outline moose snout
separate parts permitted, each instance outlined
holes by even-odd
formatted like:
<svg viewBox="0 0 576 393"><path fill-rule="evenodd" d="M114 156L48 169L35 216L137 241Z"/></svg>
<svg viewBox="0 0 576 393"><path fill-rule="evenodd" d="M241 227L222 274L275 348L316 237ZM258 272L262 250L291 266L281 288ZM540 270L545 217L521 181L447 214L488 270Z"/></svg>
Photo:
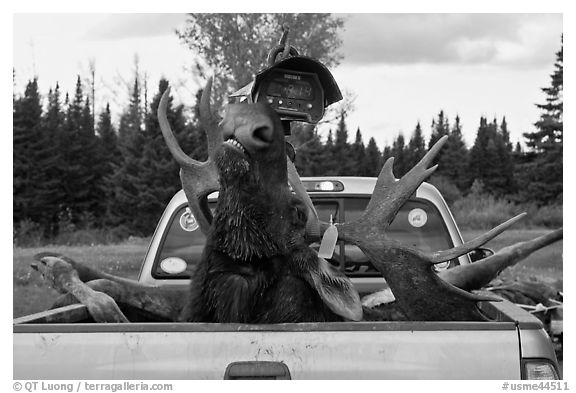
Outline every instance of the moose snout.
<svg viewBox="0 0 576 393"><path fill-rule="evenodd" d="M274 123L272 118L257 105L230 105L227 110L222 124L223 128L223 136L225 140L234 137L249 153L267 148L272 144L274 137Z"/></svg>
<svg viewBox="0 0 576 393"><path fill-rule="evenodd" d="M267 118L260 116L249 119L239 127L234 130L234 137L250 152L267 148L272 143L274 130L272 122Z"/></svg>

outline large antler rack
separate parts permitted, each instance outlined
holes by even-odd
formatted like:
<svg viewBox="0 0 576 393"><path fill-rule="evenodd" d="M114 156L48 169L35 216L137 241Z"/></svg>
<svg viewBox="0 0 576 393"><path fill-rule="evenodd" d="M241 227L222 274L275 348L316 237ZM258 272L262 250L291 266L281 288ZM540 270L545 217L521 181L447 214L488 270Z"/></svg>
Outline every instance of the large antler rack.
<svg viewBox="0 0 576 393"><path fill-rule="evenodd" d="M166 110L169 98L169 88L165 91L161 98L158 110L158 117L161 130L167 145L174 158L179 164L181 168L180 173L181 182L191 210L196 218L202 232L207 235L211 222L212 216L207 204L207 197L210 193L219 190L218 174L215 166L214 155L217 148L222 141L222 134L218 126L218 119L212 114L210 102L212 82L210 77L203 91L200 103L200 123L207 136L208 146L208 160L204 162L197 161L188 156L181 148L172 131L166 115Z"/></svg>
<svg viewBox="0 0 576 393"><path fill-rule="evenodd" d="M394 295L398 306L409 320L481 320L486 319L476 304L481 301L493 301L498 299L492 296L475 294L463 290L440 278L433 268L435 264L441 263L465 254L494 238L520 219L523 214L511 219L469 243L445 251L429 253L400 243L390 238L386 232L401 207L417 189L436 169L437 165L428 168L448 138L446 135L434 145L416 166L400 179L396 179L392 172L393 158L388 159L384 165L379 176L372 196L366 209L358 219L337 225L339 239L357 245L384 276ZM318 220L316 215L312 214L309 235L322 234L330 224Z"/></svg>

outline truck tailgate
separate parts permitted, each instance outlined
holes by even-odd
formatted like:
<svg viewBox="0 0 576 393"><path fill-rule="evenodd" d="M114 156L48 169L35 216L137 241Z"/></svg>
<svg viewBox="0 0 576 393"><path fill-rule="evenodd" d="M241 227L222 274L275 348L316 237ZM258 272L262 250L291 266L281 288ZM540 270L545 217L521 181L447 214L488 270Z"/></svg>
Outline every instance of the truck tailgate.
<svg viewBox="0 0 576 393"><path fill-rule="evenodd" d="M265 325L165 323L150 324L15 325L14 330L14 379L223 379L228 366L234 362L277 362L285 365L292 379L520 379L520 358L517 326L511 322L355 322L351 323L325 323Z"/></svg>

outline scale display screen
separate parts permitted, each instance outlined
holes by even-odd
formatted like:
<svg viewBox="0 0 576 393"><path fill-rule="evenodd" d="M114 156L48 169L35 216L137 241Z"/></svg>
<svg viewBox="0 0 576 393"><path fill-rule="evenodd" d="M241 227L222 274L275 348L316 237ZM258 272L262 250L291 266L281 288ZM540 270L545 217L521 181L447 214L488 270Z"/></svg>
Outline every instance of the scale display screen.
<svg viewBox="0 0 576 393"><path fill-rule="evenodd" d="M321 120L324 113L324 90L317 75L313 73L282 69L278 68L273 70L266 75L255 89L254 102L265 102L273 107L283 120L290 120L303 121L314 124Z"/></svg>
<svg viewBox="0 0 576 393"><path fill-rule="evenodd" d="M312 100L314 96L313 87L308 81L293 81L289 79L277 78L270 83L267 88L266 95L277 97L284 97L293 99Z"/></svg>

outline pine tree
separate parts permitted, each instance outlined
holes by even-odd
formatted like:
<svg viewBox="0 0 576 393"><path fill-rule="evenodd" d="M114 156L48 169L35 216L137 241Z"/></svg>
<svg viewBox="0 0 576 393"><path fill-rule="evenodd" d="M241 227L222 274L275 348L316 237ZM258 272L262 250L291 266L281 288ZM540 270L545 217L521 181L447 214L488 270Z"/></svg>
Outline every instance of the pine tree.
<svg viewBox="0 0 576 393"><path fill-rule="evenodd" d="M498 125L495 119L492 123L488 123L486 119L482 117L480 123L475 142L470 152L469 171L470 176L468 180L470 186L476 179L482 182L486 191L498 196L502 196L509 195L514 184L513 177L513 167L510 165L511 161L511 153L507 148L505 141L498 129Z"/></svg>
<svg viewBox="0 0 576 393"><path fill-rule="evenodd" d="M142 123L143 121L141 105L141 93L139 83L139 77L136 73L134 80L134 84L131 93L130 103L126 111L121 115L119 129L119 140L122 145L133 143L132 138L138 138L138 136L142 130Z"/></svg>
<svg viewBox="0 0 576 393"><path fill-rule="evenodd" d="M457 186L459 190L464 191L468 185L468 151L463 139L459 115L457 116L454 124L449 134L448 139L442 149L443 153L440 157L438 161L439 166L435 174L444 177L450 182Z"/></svg>
<svg viewBox="0 0 576 393"><path fill-rule="evenodd" d="M382 162L385 163L389 158L393 157L392 148L388 145L386 145L383 150L382 155Z"/></svg>
<svg viewBox="0 0 576 393"><path fill-rule="evenodd" d="M135 199L139 194L141 188L139 182L140 165L143 155L145 140L142 125L140 102L140 91L138 81L138 75L136 74L129 104L120 117L118 132L118 138L120 154L120 159L113 173L106 181L106 185L111 196L108 200L106 221L107 225L118 227L118 232L123 230L127 233L136 234L133 230L132 219L137 216L138 210L136 206Z"/></svg>
<svg viewBox="0 0 576 393"><path fill-rule="evenodd" d="M27 83L23 97L16 98L14 102L13 117L13 223L28 219L38 223L41 218L41 203L36 193L38 185L39 163L36 158L36 154L42 134L41 130L42 124L42 108L37 79L35 78Z"/></svg>
<svg viewBox="0 0 576 393"><path fill-rule="evenodd" d="M421 127L420 122L418 122L414 131L411 137L407 146L406 153L406 164L408 168L412 168L423 158L427 151L426 146Z"/></svg>
<svg viewBox="0 0 576 393"><path fill-rule="evenodd" d="M367 170L365 176L369 176L374 177L378 176L383 165L382 160L382 156L374 138L371 137L366 148L365 155L366 156L365 163L365 167Z"/></svg>
<svg viewBox="0 0 576 393"><path fill-rule="evenodd" d="M510 139L510 134L508 130L508 126L505 117L503 117L500 126L500 131L501 133L506 146L509 151L512 151L513 147L512 143Z"/></svg>
<svg viewBox="0 0 576 393"><path fill-rule="evenodd" d="M438 119L433 119L432 124L432 130L428 145L428 150L440 139L444 136L450 134L450 128L448 120L445 115L442 109L438 115Z"/></svg>
<svg viewBox="0 0 576 393"><path fill-rule="evenodd" d="M365 158L365 149L360 128L358 128L355 136L355 140L350 149L351 151L350 162L353 164L350 169L349 172L351 176L368 176L370 169L367 165Z"/></svg>
<svg viewBox="0 0 576 393"><path fill-rule="evenodd" d="M121 159L121 154L119 146L118 136L112 123L112 121L109 102L104 109L99 115L96 129L97 133L99 153L102 161L101 170L101 192L102 198L105 202L102 207L102 212L101 223L105 225L109 221L111 201L113 197L111 178L119 166Z"/></svg>
<svg viewBox="0 0 576 393"><path fill-rule="evenodd" d="M563 44L556 54L556 58L550 86L542 89L546 96L546 103L536 105L542 112L539 119L535 124L537 130L530 133L524 133L528 150L525 159L526 163L521 168L522 176L520 180L521 197L526 200L532 200L541 204L556 203L562 203L563 187Z"/></svg>
<svg viewBox="0 0 576 393"><path fill-rule="evenodd" d="M85 98L81 79L78 75L74 97L67 107L66 119L60 141L62 152L62 184L66 194L63 202L63 209L64 213L73 224L89 226L94 224L94 218L100 218L102 206L100 192L101 188L99 175L101 162L98 156L98 150L96 137L94 133L93 119L89 98Z"/></svg>
<svg viewBox="0 0 576 393"><path fill-rule="evenodd" d="M301 176L317 176L323 174L324 167L323 156L324 147L317 130L315 127L303 124L295 130L293 128L293 134L296 138L294 141L295 152L296 152L295 164L298 171Z"/></svg>
<svg viewBox="0 0 576 393"><path fill-rule="evenodd" d="M92 113L92 105L89 96L85 96L84 105L82 112L79 134L78 134L83 153L79 162L81 166L83 177L88 180L85 184L85 198L76 201L81 211L81 217L79 217L79 222L82 226L87 227L101 224L104 219L104 214L106 207L106 201L101 197L104 187L102 183L105 164L101 155L100 141L95 134L94 121L94 117Z"/></svg>
<svg viewBox="0 0 576 393"><path fill-rule="evenodd" d="M54 90L50 89L48 96L48 103L46 112L43 117L42 124L43 140L45 140L44 146L39 152L38 161L42 163L41 167L43 181L38 190L38 196L43 202L43 218L41 223L44 228L46 237L51 237L55 235L58 229L56 224L61 210L61 205L65 197L64 189L61 184L63 177L63 156L61 147L58 143L61 139L65 122L65 116L60 101L60 96L59 85L57 84Z"/></svg>
<svg viewBox="0 0 576 393"><path fill-rule="evenodd" d="M320 157L322 164L321 171L320 175L330 176L334 176L339 174L340 165L339 158L335 157L334 152L334 144L332 131L330 129L325 143L324 144Z"/></svg>
<svg viewBox="0 0 576 393"><path fill-rule="evenodd" d="M405 174L411 169L409 166L407 153L404 136L400 133L394 142L392 146L391 152L394 159L393 171L397 178L399 178Z"/></svg>
<svg viewBox="0 0 576 393"><path fill-rule="evenodd" d="M501 182L499 187L506 196L517 193L517 183L514 175L515 171L514 164L514 157L512 149L512 144L510 141L510 136L506 122L504 117L498 130L497 135L497 145L500 162L500 174ZM497 127L496 119L494 122L495 127Z"/></svg>
<svg viewBox="0 0 576 393"><path fill-rule="evenodd" d="M112 165L118 163L120 159L119 155L120 153L118 143L118 137L112 121L109 102L107 104L104 111L100 113L96 129L98 137L100 141L99 145L101 149L100 155L105 163L107 168L104 172L109 175L112 170Z"/></svg>
<svg viewBox="0 0 576 393"><path fill-rule="evenodd" d="M76 220L78 213L76 203L76 198L86 198L86 194L83 191L83 187L86 181L80 163L83 153L83 148L80 142L80 130L82 122L83 98L82 85L78 76L74 98L71 102L68 93L66 96L66 108L65 123L60 138L59 145L61 146L62 158L62 185L65 191L65 197L63 201L63 213L67 218Z"/></svg>
<svg viewBox="0 0 576 393"><path fill-rule="evenodd" d="M351 147L348 143L348 132L345 120L346 114L341 112L337 129L336 129L333 152L334 159L339 162L339 165L335 168L337 172L336 175L344 176L352 173L354 165L352 154Z"/></svg>
<svg viewBox="0 0 576 393"><path fill-rule="evenodd" d="M442 109L438 115L437 119L433 119L431 129L432 127L431 135L428 144L428 150L440 139L445 136L450 134L450 127L448 119L445 115ZM441 160L446 151L446 150L442 148L435 158L433 162L434 164L438 164Z"/></svg>

